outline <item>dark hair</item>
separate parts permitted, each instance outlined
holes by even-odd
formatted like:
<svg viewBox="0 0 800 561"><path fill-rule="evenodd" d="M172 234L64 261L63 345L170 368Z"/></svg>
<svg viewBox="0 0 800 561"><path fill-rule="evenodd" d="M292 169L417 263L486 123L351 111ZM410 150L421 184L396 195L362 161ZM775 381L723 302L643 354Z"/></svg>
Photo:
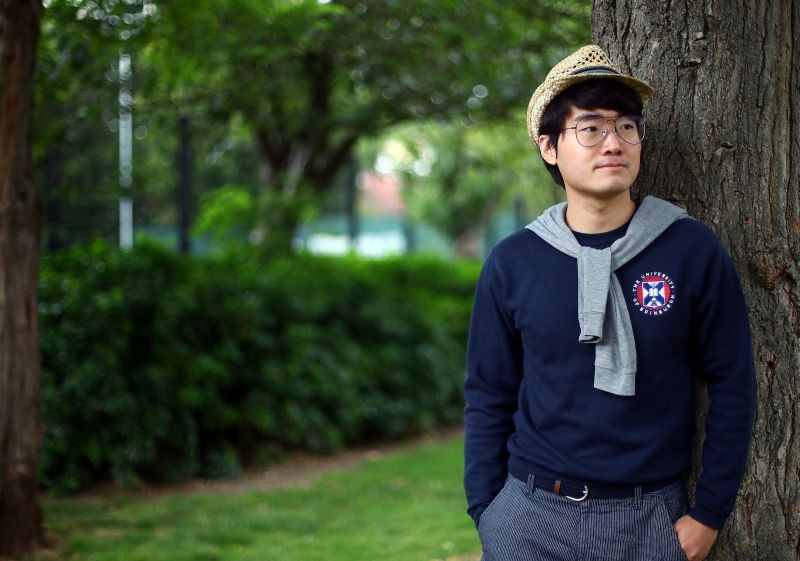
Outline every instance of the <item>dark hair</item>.
<svg viewBox="0 0 800 561"><path fill-rule="evenodd" d="M549 141L556 150L558 146L559 131L564 128L567 116L573 107L586 110L597 109L604 109L617 111L622 115L632 115L641 116L643 107L641 99L635 91L620 81L606 78L598 78L580 82L566 89L553 99L543 112L538 133L549 135ZM564 181L558 166L549 164L545 160L545 166L557 184L564 187Z"/></svg>

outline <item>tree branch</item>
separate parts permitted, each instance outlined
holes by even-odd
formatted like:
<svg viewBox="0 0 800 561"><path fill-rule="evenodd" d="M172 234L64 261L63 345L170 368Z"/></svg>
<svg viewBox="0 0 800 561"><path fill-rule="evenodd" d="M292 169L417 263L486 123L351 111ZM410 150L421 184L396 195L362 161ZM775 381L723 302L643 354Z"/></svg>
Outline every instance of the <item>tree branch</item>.
<svg viewBox="0 0 800 561"><path fill-rule="evenodd" d="M354 133L348 136L335 147L323 154L321 154L315 158L314 165L309 174L315 189L320 190L324 189L327 183L345 162L355 143L360 137L360 133Z"/></svg>

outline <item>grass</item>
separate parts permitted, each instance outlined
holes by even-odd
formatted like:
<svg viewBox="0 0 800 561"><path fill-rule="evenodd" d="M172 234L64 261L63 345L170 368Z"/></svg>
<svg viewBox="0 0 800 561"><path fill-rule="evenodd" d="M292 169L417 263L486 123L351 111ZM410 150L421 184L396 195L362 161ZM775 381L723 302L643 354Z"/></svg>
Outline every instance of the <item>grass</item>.
<svg viewBox="0 0 800 561"><path fill-rule="evenodd" d="M48 529L63 541L56 559L90 561L374 561L378 560L419 561L476 559L480 546L471 520L467 517L461 481L463 439L455 438L442 442L432 442L378 459L367 460L357 468L322 475L309 483L285 489L268 491L202 492L190 494L167 494L147 498L128 495L74 499L48 499L44 505ZM41 556L37 560L53 559L52 555Z"/></svg>

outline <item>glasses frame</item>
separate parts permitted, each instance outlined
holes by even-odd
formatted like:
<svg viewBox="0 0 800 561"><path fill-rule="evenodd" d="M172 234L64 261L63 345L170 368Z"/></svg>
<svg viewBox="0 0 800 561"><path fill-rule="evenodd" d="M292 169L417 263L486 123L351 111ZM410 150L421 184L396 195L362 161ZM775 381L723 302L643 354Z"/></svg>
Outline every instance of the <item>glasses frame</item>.
<svg viewBox="0 0 800 561"><path fill-rule="evenodd" d="M615 118L609 118L596 115L584 117L578 120L574 126L560 129L559 132L575 129L575 137L578 144L584 147L593 147L603 142L608 135L609 129L609 123L613 122L613 131L622 141L629 145L636 145L641 143L645 139L646 125L643 117L636 115L622 115ZM580 141L577 130L581 122L590 119L604 120L606 124L601 137L596 143L587 146ZM616 125L618 119L637 119L641 121L642 134L638 141L633 143L626 140L618 133Z"/></svg>

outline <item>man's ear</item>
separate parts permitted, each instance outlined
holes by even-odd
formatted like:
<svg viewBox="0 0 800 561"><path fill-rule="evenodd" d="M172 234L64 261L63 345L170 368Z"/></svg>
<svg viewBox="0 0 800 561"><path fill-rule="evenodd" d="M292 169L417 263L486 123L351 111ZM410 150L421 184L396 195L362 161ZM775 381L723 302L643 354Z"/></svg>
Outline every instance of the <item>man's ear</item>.
<svg viewBox="0 0 800 561"><path fill-rule="evenodd" d="M543 159L550 165L556 165L557 155L556 147L551 143L549 135L539 135L538 142L539 148Z"/></svg>

